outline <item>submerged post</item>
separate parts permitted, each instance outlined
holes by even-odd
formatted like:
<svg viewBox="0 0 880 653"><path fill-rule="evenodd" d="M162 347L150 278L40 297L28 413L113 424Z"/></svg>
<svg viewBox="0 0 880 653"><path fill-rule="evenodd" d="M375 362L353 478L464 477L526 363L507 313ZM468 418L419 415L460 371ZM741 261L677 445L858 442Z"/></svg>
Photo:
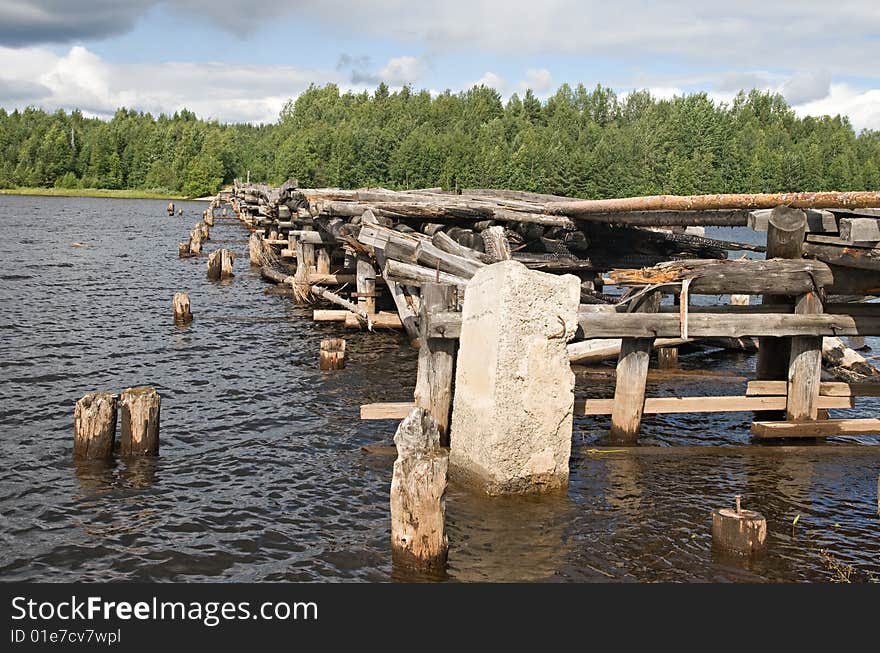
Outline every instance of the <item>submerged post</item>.
<svg viewBox="0 0 880 653"><path fill-rule="evenodd" d="M319 359L319 369L324 370L334 370L343 369L345 364L346 340L339 338L321 340L320 344Z"/></svg>
<svg viewBox="0 0 880 653"><path fill-rule="evenodd" d="M181 325L190 323L193 319L191 308L190 299L187 293L178 292L174 294L172 305L173 303L174 318L175 324Z"/></svg>
<svg viewBox="0 0 880 653"><path fill-rule="evenodd" d="M76 402L74 420L74 444L73 453L75 459L106 460L112 457L116 433L118 398L117 394L102 392L88 393Z"/></svg>
<svg viewBox="0 0 880 653"><path fill-rule="evenodd" d="M154 387L138 387L123 390L120 401L122 411L121 424L120 455L158 455L159 449L160 396Z"/></svg>
<svg viewBox="0 0 880 653"><path fill-rule="evenodd" d="M445 493L447 485L448 455L440 446L440 434L430 413L422 408L414 408L400 424L394 438L398 455L393 467L390 495L392 558L395 564L424 571L441 571L447 559L448 541L445 531Z"/></svg>
<svg viewBox="0 0 880 653"><path fill-rule="evenodd" d="M712 526L713 546L727 553L748 556L756 554L762 550L766 544L767 528L766 519L758 512L741 509L741 498L738 494L735 498L735 507L717 509L712 511Z"/></svg>
<svg viewBox="0 0 880 653"><path fill-rule="evenodd" d="M451 472L459 479L473 484L489 494L534 493L564 488L568 483L574 400L574 379L565 345L576 333L581 280L572 275L556 275L530 270L517 261L507 260L481 268L468 283L465 291L455 383L450 448Z"/></svg>
<svg viewBox="0 0 880 653"><path fill-rule="evenodd" d="M253 266L262 266L264 257L263 254L263 238L259 232L254 232L250 234L248 243L250 263Z"/></svg>
<svg viewBox="0 0 880 653"><path fill-rule="evenodd" d="M421 295L420 328L420 343L418 362L418 370L414 398L416 405L429 411L436 422L440 433L441 444L449 446L449 426L452 403L452 390L457 342L453 339L427 337L427 327L431 313L444 312L454 308L456 304L456 288L452 286L429 283L422 286Z"/></svg>

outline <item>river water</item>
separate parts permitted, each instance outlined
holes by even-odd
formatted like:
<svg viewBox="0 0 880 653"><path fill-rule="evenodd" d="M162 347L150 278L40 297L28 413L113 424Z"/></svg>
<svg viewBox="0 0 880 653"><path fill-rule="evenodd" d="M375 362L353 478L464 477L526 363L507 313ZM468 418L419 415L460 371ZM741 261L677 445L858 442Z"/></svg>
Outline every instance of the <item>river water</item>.
<svg viewBox="0 0 880 653"><path fill-rule="evenodd" d="M338 324L311 322L311 309L294 306L288 297L263 295L265 285L247 263L246 231L234 221L218 221L206 248L229 247L238 255L234 280L212 283L205 278L205 258L178 260L177 247L206 205L183 201L184 217L167 217L163 201L0 196L3 230L0 269L0 579L43 581L289 581L410 579L394 571L390 562L388 496L392 457L363 452L363 445L392 445L393 422L360 422L357 407L366 402L408 400L415 380L416 356L399 334L346 332ZM488 500L452 485L447 498L450 581L828 581L847 574L858 582L880 578L880 522L877 517L878 452L785 454L736 447L747 443L750 414L648 416L641 441L652 447L641 454L596 453L609 423L604 417L576 419L569 491L561 496ZM152 384L162 395L161 454L159 459L76 466L71 459L73 406L83 393ZM762 558L748 563L722 558L711 550L710 511L730 504L735 494L768 518L770 548ZM684 369L711 369L716 375L651 381L650 394L741 394L755 358L733 353L682 355ZM347 368L340 372L319 372L316 361L319 339L342 335L348 340ZM607 374L578 373L579 396L611 397L614 382ZM184 328L172 324L171 298L175 291L189 291L196 321ZM878 400L859 399L859 408L839 414L877 415ZM727 449L693 453L693 445L726 445Z"/></svg>

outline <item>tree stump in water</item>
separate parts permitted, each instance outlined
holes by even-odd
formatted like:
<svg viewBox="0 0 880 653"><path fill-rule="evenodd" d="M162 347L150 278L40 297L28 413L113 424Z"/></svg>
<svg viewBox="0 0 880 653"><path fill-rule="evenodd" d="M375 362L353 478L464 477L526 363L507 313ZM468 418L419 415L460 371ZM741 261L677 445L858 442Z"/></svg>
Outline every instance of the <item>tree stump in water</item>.
<svg viewBox="0 0 880 653"><path fill-rule="evenodd" d="M225 249L221 249L221 278L229 278L234 276L233 267L235 256L233 252Z"/></svg>
<svg viewBox="0 0 880 653"><path fill-rule="evenodd" d="M222 250L215 250L209 254L207 262L207 278L213 280L220 280L222 272L221 270L222 260Z"/></svg>
<svg viewBox="0 0 880 653"><path fill-rule="evenodd" d="M160 396L153 387L138 387L123 390L120 401L122 410L120 448L120 455L146 455L153 456L158 455L159 445Z"/></svg>
<svg viewBox="0 0 880 653"><path fill-rule="evenodd" d="M736 496L736 508L724 508L713 510L712 515L712 527L713 545L724 552L747 556L754 555L763 549L766 543L767 530L766 519L759 513L754 511L740 509L740 496Z"/></svg>
<svg viewBox="0 0 880 653"><path fill-rule="evenodd" d="M78 459L93 459L106 460L112 457L116 433L118 396L112 393L98 392L88 394L76 402L74 421L74 443L73 456Z"/></svg>
<svg viewBox="0 0 880 653"><path fill-rule="evenodd" d="M174 295L173 300L174 320L176 324L180 325L192 322L193 318L191 311L190 299L188 294L179 292Z"/></svg>
<svg viewBox="0 0 880 653"><path fill-rule="evenodd" d="M422 408L414 408L400 424L394 438L398 454L394 464L390 495L392 552L393 563L419 570L436 571L444 569L448 550L448 542L445 532L445 493L447 485L448 455L440 446L440 436L436 423L430 413Z"/></svg>
<svg viewBox="0 0 880 653"><path fill-rule="evenodd" d="M332 370L343 369L345 366L345 360L346 342L344 339L336 338L322 340L320 344L320 353L319 368L322 370Z"/></svg>
<svg viewBox="0 0 880 653"><path fill-rule="evenodd" d="M262 266L263 262L263 240L261 235L257 232L252 232L248 240L250 264L253 266Z"/></svg>

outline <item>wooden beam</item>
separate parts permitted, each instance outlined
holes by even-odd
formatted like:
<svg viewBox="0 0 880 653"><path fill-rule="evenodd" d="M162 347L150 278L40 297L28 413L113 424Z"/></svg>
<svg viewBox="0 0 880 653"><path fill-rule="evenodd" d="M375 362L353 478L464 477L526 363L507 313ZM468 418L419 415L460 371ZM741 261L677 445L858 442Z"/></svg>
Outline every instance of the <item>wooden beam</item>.
<svg viewBox="0 0 880 653"><path fill-rule="evenodd" d="M697 396L693 397L664 397L644 399L643 414L734 412L773 410L781 411L786 409L787 400L785 396ZM605 415L612 414L615 399L587 399L584 404L583 415ZM817 403L818 407L824 409L851 408L853 400L849 397L820 397Z"/></svg>
<svg viewBox="0 0 880 653"><path fill-rule="evenodd" d="M804 209L807 221L807 232L822 234L835 234L839 231L836 217L831 211L815 209ZM749 227L756 231L768 231L769 225L769 219L773 209L760 209L749 213Z"/></svg>
<svg viewBox="0 0 880 653"><path fill-rule="evenodd" d="M871 397L880 397L880 383L856 383L834 382L820 382L819 387L819 396L852 397L862 396ZM747 386L746 394L750 396L759 395L787 395L787 381L750 381Z"/></svg>
<svg viewBox="0 0 880 653"><path fill-rule="evenodd" d="M386 402L382 403L365 404L360 406L360 419L367 420L382 420L386 419L393 420L401 420L405 418L415 406L415 402Z"/></svg>
<svg viewBox="0 0 880 653"><path fill-rule="evenodd" d="M839 221L839 231L841 239L848 242L853 243L876 241L880 241L880 221L875 218L841 218Z"/></svg>
<svg viewBox="0 0 880 653"><path fill-rule="evenodd" d="M803 437L826 437L858 435L880 434L880 419L831 419L806 422L772 421L757 421L752 423L751 430L752 436L756 438Z"/></svg>
<svg viewBox="0 0 880 653"><path fill-rule="evenodd" d="M827 263L864 270L880 271L880 250L854 247L842 247L806 242L803 249L804 255Z"/></svg>

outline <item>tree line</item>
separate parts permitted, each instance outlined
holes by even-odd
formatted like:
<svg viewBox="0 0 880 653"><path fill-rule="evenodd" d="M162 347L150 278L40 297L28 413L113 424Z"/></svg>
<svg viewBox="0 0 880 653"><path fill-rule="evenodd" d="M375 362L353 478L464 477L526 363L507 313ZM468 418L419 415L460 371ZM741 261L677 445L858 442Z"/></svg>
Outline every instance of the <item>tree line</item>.
<svg viewBox="0 0 880 653"><path fill-rule="evenodd" d="M739 93L731 103L716 103L703 93L658 100L645 90L621 95L605 87L563 86L543 102L530 91L503 102L499 92L482 86L436 95L406 87L393 93L382 83L373 93L341 93L336 85L313 86L285 106L276 123L267 125L230 124L201 120L189 110L158 116L122 108L109 120L85 117L80 111L48 113L34 107L8 112L0 108L0 188L35 187L136 189L200 196L211 194L237 177L276 183L295 177L301 187L382 187L398 189L442 186L447 189L471 187L506 188L589 198L661 194L880 189L880 131L855 131L846 116L797 117L781 95L756 91Z"/></svg>

